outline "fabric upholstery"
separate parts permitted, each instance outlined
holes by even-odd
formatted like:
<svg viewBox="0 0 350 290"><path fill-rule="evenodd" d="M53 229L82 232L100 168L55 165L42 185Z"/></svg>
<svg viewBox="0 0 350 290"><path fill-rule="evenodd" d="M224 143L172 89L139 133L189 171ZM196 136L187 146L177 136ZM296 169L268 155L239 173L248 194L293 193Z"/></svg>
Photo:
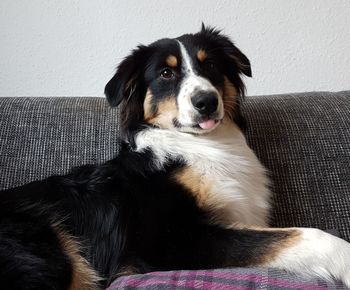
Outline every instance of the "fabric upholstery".
<svg viewBox="0 0 350 290"><path fill-rule="evenodd" d="M12 98L0 98L0 189L21 185L30 181L41 179L54 174L65 174L70 168L84 164L99 163L112 158L117 154L119 146L118 138L119 134L118 110L110 109L106 101L102 98Z"/></svg>
<svg viewBox="0 0 350 290"><path fill-rule="evenodd" d="M350 111L350 91L337 93L309 93L269 96L247 97L243 107L243 113L248 122L247 135L250 144L260 159L267 167L273 182L272 187L274 194L274 208L271 221L273 226L304 226L338 230L343 238L350 240ZM84 164L102 162L116 156L119 146L118 136L119 132L118 109L111 109L103 98L84 98L0 98L0 188L8 188L51 175L65 173L72 167Z"/></svg>
<svg viewBox="0 0 350 290"><path fill-rule="evenodd" d="M257 289L283 290L290 289L306 289L310 290L337 289L344 289L343 284L329 282L317 279L299 277L280 271L272 269L234 268L236 269L196 270L198 271L179 271L155 272L142 275L135 275L122 277L114 281L107 290L125 290L129 289L150 290L155 290L159 289L168 290L212 289L229 290L234 289L238 290Z"/></svg>
<svg viewBox="0 0 350 290"><path fill-rule="evenodd" d="M248 98L243 111L248 122L247 135L250 145L256 152L259 158L268 169L272 182L274 208L271 221L273 226L292 226L315 227L325 230L334 229L339 231L340 236L350 241L350 97L350 91L337 93L315 93L267 96Z"/></svg>
<svg viewBox="0 0 350 290"><path fill-rule="evenodd" d="M243 114L248 121L246 133L248 142L268 169L272 182L271 187L274 193L271 222L272 226L294 226L315 227L338 231L341 237L350 240L350 91L335 93L320 92L270 96L247 97L242 109ZM55 174L63 174L73 167L90 163L100 163L114 157L118 152L120 144L119 137L118 109L111 109L103 98L84 97L68 98L13 98L0 98L0 189L17 186ZM286 289L295 288L296 283L312 283L313 287L301 289L322 289L326 282L312 281L305 281L286 276L281 272L261 269L231 270L217 270L211 273L231 272L233 276L228 276L224 279L232 280L233 285L240 284L244 288L256 285ZM186 282L187 276L176 272L167 274L161 278L156 274L118 279L111 289L134 289L128 284L151 279L151 287L141 289L153 289L154 275L156 280L173 281L175 275ZM193 274L215 282L216 278L210 278L209 272ZM275 285L271 281L278 278L282 284ZM335 289L340 285L329 284L328 287ZM201 277L192 283L203 283ZM243 280L236 275L242 275L249 278ZM114 288L121 284L124 288ZM195 289L185 287L181 289Z"/></svg>

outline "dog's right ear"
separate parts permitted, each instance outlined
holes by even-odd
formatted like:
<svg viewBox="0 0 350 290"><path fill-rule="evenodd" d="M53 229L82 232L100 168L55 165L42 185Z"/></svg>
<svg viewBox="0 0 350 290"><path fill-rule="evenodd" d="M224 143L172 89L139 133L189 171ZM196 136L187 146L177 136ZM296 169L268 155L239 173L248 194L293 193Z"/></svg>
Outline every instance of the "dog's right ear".
<svg viewBox="0 0 350 290"><path fill-rule="evenodd" d="M144 73L145 64L148 58L149 54L149 47L145 46L138 46L137 49L133 50L131 54L124 59L119 65L116 73L109 82L105 85L105 94L110 105L113 107L118 106L124 99L127 103L133 96L137 92L138 88L143 82L142 78Z"/></svg>

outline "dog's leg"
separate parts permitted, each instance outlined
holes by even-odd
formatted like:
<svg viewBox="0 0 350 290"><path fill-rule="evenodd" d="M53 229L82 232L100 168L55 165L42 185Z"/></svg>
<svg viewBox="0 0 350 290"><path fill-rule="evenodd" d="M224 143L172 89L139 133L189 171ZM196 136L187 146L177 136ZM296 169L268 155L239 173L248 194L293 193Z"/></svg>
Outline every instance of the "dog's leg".
<svg viewBox="0 0 350 290"><path fill-rule="evenodd" d="M202 246L212 248L206 252L212 250L208 260L220 263L217 259L222 259L223 266L257 266L277 268L299 273L327 278L334 278L340 280L350 288L350 244L346 241L316 229L304 228L276 229L255 229L242 228L223 231L210 229ZM217 249L213 249L214 245ZM221 265L213 265L216 267Z"/></svg>
<svg viewBox="0 0 350 290"><path fill-rule="evenodd" d="M289 242L287 241L281 245L281 249L277 251L275 256L272 252L271 260L267 260L263 265L266 266L284 269L295 272L299 272L309 275L315 275L326 278L335 278L341 280L346 286L350 288L350 244L344 240L317 229L305 228L295 228L288 231L294 231L296 234L295 238L291 238Z"/></svg>

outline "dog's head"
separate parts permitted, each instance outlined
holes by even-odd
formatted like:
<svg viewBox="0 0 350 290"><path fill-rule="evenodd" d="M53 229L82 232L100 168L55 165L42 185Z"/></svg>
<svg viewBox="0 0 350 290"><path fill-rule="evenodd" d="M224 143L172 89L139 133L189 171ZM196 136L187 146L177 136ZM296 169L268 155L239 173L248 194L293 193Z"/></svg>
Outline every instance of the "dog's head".
<svg viewBox="0 0 350 290"><path fill-rule="evenodd" d="M140 46L121 62L116 73L105 87L105 93L111 106L121 105L122 127L127 134L133 133L147 124L162 128L197 134L202 134L214 130L225 116L239 124L241 120L239 109L240 100L244 94L244 85L241 78L241 74L251 76L250 62L244 54L225 36L215 29L207 28L203 24L201 32L194 34L186 34L174 39L161 39L147 46Z"/></svg>

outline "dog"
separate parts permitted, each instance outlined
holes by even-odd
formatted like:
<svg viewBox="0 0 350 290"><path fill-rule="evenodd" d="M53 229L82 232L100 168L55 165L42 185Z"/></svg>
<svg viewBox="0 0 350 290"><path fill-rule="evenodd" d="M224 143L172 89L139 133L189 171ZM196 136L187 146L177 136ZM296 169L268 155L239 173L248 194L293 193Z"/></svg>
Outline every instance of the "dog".
<svg viewBox="0 0 350 290"><path fill-rule="evenodd" d="M242 76L252 76L249 59L221 31L203 26L200 32L181 36L174 39L161 39L147 46L139 46L120 63L115 74L105 87L106 98L112 107L120 106L123 141L119 154L113 159L101 165L87 165L76 168L66 175L52 177L0 192L0 284L7 289L99 289L107 286L117 277L128 274L170 270L257 266L277 268L293 272L338 279L350 287L350 243L317 229L303 228L268 228L271 195L266 171L248 145L242 132L245 124L240 108L245 92Z"/></svg>

